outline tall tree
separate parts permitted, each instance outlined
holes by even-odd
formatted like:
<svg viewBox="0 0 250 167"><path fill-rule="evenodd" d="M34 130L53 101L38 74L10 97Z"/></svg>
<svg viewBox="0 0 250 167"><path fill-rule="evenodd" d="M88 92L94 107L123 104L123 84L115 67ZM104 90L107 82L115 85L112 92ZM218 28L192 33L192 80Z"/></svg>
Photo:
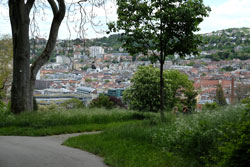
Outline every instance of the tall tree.
<svg viewBox="0 0 250 167"><path fill-rule="evenodd" d="M160 95L160 108L162 120L164 120L164 87L163 68L166 57L170 55L179 54L180 56L184 56L188 54L197 54L197 46L201 41L201 37L193 33L199 30L198 26L208 14L210 8L204 5L202 0L117 0L118 10L117 9L118 17L118 21L109 24L109 30L115 32L123 29L123 46L132 54L136 54L141 52L147 55L150 52L154 60L158 60L160 64L160 87L159 91Z"/></svg>
<svg viewBox="0 0 250 167"><path fill-rule="evenodd" d="M64 0L48 0L49 4L52 9L53 13L53 19L50 30L49 38L45 48L41 55L37 58L30 67L30 48L29 35L30 17L29 19L30 12L34 4L35 0L26 0L26 4L24 0L9 0L8 4L9 6L9 14L11 25L13 45L13 77L11 93L11 108L12 112L17 113L24 111L33 111L33 96L34 84L36 77L37 73L42 66L48 61L54 48L55 48L59 28L62 21L64 17L66 8Z"/></svg>
<svg viewBox="0 0 250 167"><path fill-rule="evenodd" d="M13 43L13 76L11 94L11 108L12 112L17 113L25 111L33 111L33 93L35 81L37 73L42 66L47 63L51 56L56 44L59 28L64 18L66 12L67 10L67 18L66 22L70 33L70 27L69 22L73 22L77 24L78 29L74 27L77 32L79 37L83 38L86 30L84 27L88 22L92 26L96 25L93 20L95 16L94 10L95 11L94 7L99 7L105 4L105 0L73 0L67 3L67 0L40 0L42 1L34 0L8 0L10 22L11 22L12 39ZM47 5L52 9L53 16L48 39L45 47L41 54L34 61L30 66L30 33L32 34L38 30L39 28L35 19L36 13L39 13L38 7L42 7L42 10L48 9ZM90 11L86 9L91 5L93 6ZM79 12L78 17L70 17L75 16L77 11ZM89 2L85 5L81 4L84 2ZM2 6L4 0L0 0ZM30 26L32 22L34 26Z"/></svg>
<svg viewBox="0 0 250 167"><path fill-rule="evenodd" d="M218 86L217 86L215 99L217 103L221 106L226 105L227 104L224 94L223 88L222 87L220 83Z"/></svg>

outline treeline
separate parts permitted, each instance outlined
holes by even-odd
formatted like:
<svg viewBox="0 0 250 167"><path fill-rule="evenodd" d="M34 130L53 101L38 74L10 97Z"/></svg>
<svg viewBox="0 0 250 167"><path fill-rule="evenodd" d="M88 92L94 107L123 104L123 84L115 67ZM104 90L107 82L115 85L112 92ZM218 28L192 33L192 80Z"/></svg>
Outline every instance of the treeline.
<svg viewBox="0 0 250 167"><path fill-rule="evenodd" d="M203 37L203 43L200 47L200 50L208 53L209 54L204 57L217 61L222 60L231 60L237 58L241 60L246 60L250 58L250 28L232 28L223 30L213 32L209 34L204 34Z"/></svg>

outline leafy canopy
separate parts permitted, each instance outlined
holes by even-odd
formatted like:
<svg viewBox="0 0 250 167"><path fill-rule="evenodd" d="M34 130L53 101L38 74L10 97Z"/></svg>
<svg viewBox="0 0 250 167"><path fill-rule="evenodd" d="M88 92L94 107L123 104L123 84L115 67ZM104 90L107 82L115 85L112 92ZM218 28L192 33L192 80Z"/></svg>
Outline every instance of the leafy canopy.
<svg viewBox="0 0 250 167"><path fill-rule="evenodd" d="M128 0L117 0L118 10L117 9L118 16L118 21L109 24L110 31L115 31L123 30L123 45L130 53L135 54L141 52L147 55L149 50L154 52L152 53L157 56L157 51L162 53L165 56L172 55L176 53L183 55L193 53L197 53L196 49L201 40L200 36L193 33L199 30L198 26L202 21L204 17L208 16L208 12L210 8L205 6L202 0Z"/></svg>
<svg viewBox="0 0 250 167"><path fill-rule="evenodd" d="M141 66L134 75L131 81L132 82L132 86L124 91L123 96L124 100L128 105L132 109L143 111L147 111L156 112L160 109L160 103L159 80L160 70L151 66ZM194 90L193 83L189 80L187 75L183 74L176 70L168 70L170 71L165 70L163 74L164 76L164 96L165 98L164 103L167 108L171 108L175 106L182 107L184 105L191 109L195 107L196 102L195 98L197 94Z"/></svg>

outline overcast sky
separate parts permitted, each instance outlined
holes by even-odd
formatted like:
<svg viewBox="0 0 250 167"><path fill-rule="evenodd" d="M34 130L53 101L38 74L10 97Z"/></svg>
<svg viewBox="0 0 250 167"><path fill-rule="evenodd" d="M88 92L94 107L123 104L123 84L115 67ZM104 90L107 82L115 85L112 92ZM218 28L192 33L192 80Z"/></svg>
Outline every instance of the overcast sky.
<svg viewBox="0 0 250 167"><path fill-rule="evenodd" d="M250 27L250 0L204 0L205 4L210 6L212 10L210 13L209 17L204 19L204 20L200 25L201 30L200 33L206 33L214 31L228 28L245 27ZM106 22L113 21L117 19L116 12L116 8L114 3L109 2L106 6L106 10L97 8L93 9L96 16L95 23L100 25L95 28L99 33L96 33L88 23L85 27L87 30L85 34L87 38L94 38L101 37L105 35L105 33L100 33L101 32L107 30ZM6 7L0 6L0 35L7 34L11 34L11 30L8 16L8 8ZM46 10L47 15L41 19L37 19L40 29L40 36L47 37L49 31L51 19L51 14L49 10ZM69 38L70 34L67 28L66 23L66 19L64 19L59 32L59 39ZM70 17L73 23L70 23L71 32L71 38L75 38L78 36L74 32L74 26L80 24L77 20L80 14L75 11L76 13L75 17ZM87 5L87 11L92 9ZM69 1L73 0L66 0Z"/></svg>

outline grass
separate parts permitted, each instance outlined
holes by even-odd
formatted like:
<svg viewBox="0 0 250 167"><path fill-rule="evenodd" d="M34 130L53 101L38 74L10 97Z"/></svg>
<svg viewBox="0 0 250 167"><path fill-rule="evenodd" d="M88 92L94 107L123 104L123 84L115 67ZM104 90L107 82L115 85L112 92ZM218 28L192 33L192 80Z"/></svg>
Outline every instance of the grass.
<svg viewBox="0 0 250 167"><path fill-rule="evenodd" d="M0 135L14 135L37 136L52 135L56 134L71 133L89 131L93 131L102 130L108 127L112 126L116 126L116 124L120 124L127 121L136 120L139 114L133 111L130 111L118 109L109 110L101 109L87 109L89 108L70 110L64 110L60 111L56 108L52 108L52 109L44 111L32 112L26 112L19 115L8 114L4 113L0 114Z"/></svg>
<svg viewBox="0 0 250 167"><path fill-rule="evenodd" d="M71 138L64 142L64 145L82 149L104 157L106 164L117 167L157 167L161 166L176 167L209 167L207 166L221 167L220 162L227 150L230 145L230 138L238 139L235 132L243 120L241 115L247 115L244 120L250 120L250 114L245 114L247 110L245 105L240 105L236 106L231 106L224 108L220 108L216 111L208 111L184 115L183 114L175 115L171 113L166 113L167 121L161 124L159 115L152 113L140 113L132 111L117 109L110 110L100 109L91 109L59 110L55 107L51 106L47 109L42 109L37 112L23 113L19 115L15 115L4 112L0 112L0 135L15 135L38 136L89 131L98 131L103 130L101 134L88 135L84 135Z"/></svg>
<svg viewBox="0 0 250 167"><path fill-rule="evenodd" d="M111 166L120 167L138 167L142 166L149 167L157 166L180 167L193 167L216 166L219 155L219 148L223 143L223 136L230 134L232 129L228 129L228 125L237 124L241 121L241 117L245 109L241 106L224 108L223 110L208 112L196 113L189 115L181 115L176 116L170 113L166 114L168 119L167 123L159 123L159 118L155 117L150 120L145 120L109 127L102 134L88 135L84 135L68 139L64 144L65 145L85 150L101 156L105 158L105 163Z"/></svg>
<svg viewBox="0 0 250 167"><path fill-rule="evenodd" d="M134 122L129 124L125 124L114 127L109 128L100 134L92 135L85 135L74 138L68 140L63 144L65 145L86 150L99 155L105 157L105 163L112 166L123 167L153 167L166 166L168 162L168 154L163 152L158 148L153 145L150 141L149 134L152 130L149 124L143 121L138 122ZM143 128L149 128L146 130Z"/></svg>

